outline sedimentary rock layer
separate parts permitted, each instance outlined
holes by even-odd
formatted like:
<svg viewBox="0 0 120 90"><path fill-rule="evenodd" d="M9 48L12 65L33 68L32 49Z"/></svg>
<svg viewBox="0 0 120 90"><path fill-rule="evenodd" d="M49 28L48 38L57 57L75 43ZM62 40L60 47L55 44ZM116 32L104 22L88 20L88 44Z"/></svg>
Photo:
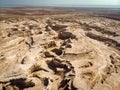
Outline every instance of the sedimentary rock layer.
<svg viewBox="0 0 120 90"><path fill-rule="evenodd" d="M120 35L120 23L117 19L117 21L105 18L99 17L91 17L87 15L83 15L81 16L75 12L69 15L63 12L65 14L54 15L48 16L50 15L36 16L15 16L11 15L11 16L6 15L4 16L0 15L0 75L0 90L119 90L120 88Z"/></svg>

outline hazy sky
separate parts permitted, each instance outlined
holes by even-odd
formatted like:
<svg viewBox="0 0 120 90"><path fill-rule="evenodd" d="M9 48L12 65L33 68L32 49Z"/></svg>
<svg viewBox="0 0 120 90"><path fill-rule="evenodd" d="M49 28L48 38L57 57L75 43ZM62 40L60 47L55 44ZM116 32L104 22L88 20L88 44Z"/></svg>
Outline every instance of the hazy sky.
<svg viewBox="0 0 120 90"><path fill-rule="evenodd" d="M91 5L112 5L119 6L120 8L120 0L0 0L0 7L13 6L83 6L86 5L84 6Z"/></svg>

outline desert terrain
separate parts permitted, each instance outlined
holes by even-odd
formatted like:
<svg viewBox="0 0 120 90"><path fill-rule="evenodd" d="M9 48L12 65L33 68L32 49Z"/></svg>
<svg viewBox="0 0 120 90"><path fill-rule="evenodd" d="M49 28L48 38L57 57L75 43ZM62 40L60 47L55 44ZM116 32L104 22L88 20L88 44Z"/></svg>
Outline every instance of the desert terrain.
<svg viewBox="0 0 120 90"><path fill-rule="evenodd" d="M48 8L0 8L0 90L120 90L120 10L104 9L94 9L62 8L52 8L46 7Z"/></svg>

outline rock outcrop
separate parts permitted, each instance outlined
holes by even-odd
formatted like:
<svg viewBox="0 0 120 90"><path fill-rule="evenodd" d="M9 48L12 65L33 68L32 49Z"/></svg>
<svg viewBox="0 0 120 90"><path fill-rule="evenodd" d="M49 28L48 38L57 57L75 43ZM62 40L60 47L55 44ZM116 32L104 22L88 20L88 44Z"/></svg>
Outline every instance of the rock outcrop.
<svg viewBox="0 0 120 90"><path fill-rule="evenodd" d="M29 17L20 16L21 20L13 20L10 18L12 22L4 19L0 21L0 90L102 90L120 90L120 44L119 39L117 42L117 38L119 38L119 33L114 33L110 31L106 31L100 28L96 24L93 28L92 23L86 24L81 21L78 21L78 19L71 21L71 19L65 17L61 15L59 18L63 17L64 23L62 23L62 19L59 20L57 16L53 16L49 21L46 16L38 19L38 16L34 17L34 20ZM120 23L120 22L116 21L112 21L116 23ZM100 20L99 17L96 22ZM9 21L9 24L5 23ZM103 37L101 33L104 33ZM113 40L112 37L116 37ZM89 19L89 17L86 18ZM120 30L119 26L118 27Z"/></svg>

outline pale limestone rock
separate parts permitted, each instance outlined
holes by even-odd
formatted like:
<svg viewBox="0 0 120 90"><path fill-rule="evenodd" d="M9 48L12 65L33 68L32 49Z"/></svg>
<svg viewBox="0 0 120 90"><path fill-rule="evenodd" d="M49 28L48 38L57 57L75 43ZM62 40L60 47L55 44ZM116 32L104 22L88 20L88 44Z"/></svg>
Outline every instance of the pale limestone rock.
<svg viewBox="0 0 120 90"><path fill-rule="evenodd" d="M119 52L120 50L120 46L118 38L116 33L109 31L105 31L107 26L110 27L108 23L113 22L114 24L111 28L114 28L115 24L116 29L120 27L116 25L120 23L116 21L110 21L106 19L101 21L101 18L96 19L92 19L89 17L84 17L71 15L65 14L67 15L54 15L50 17L46 15L42 17L25 17L23 16L14 18L10 18L12 21L6 20L4 22L0 21L0 90L4 88L7 90L103 90L120 90L120 56ZM104 34L105 37L101 36Z"/></svg>

